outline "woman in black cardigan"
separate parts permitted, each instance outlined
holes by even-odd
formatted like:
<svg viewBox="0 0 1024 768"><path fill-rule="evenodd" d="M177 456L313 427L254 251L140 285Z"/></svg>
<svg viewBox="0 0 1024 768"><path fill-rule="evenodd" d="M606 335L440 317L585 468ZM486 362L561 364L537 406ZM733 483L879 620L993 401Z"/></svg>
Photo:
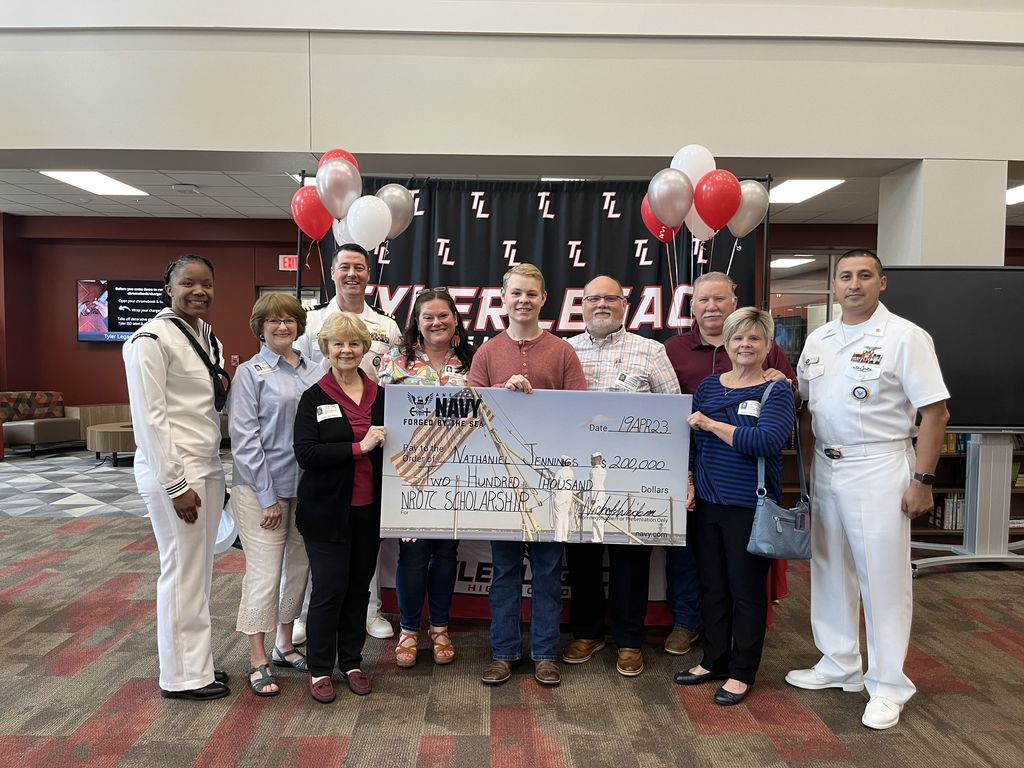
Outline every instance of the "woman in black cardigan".
<svg viewBox="0 0 1024 768"><path fill-rule="evenodd" d="M383 391L358 368L372 341L368 331L358 316L337 313L328 318L320 331L319 346L331 367L321 380L302 395L297 409L294 436L294 451L303 473L298 486L296 524L303 537L310 564L312 587L307 623L307 658L311 696L319 702L330 703L335 697L331 676L336 661L354 694L369 694L372 682L361 669L366 607L380 543L380 491L381 487L384 401Z"/></svg>

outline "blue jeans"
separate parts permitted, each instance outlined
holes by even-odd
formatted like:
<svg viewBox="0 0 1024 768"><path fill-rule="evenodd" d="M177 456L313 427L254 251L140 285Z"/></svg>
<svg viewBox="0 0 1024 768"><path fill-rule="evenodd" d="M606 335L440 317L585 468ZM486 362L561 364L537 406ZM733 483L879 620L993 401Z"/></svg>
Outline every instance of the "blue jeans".
<svg viewBox="0 0 1024 768"><path fill-rule="evenodd" d="M419 631L422 623L422 614L425 595L429 595L429 620L431 625L437 627L447 627L456 579L458 540L432 540L420 539L412 542L400 542L396 581L401 628L408 631Z"/></svg>
<svg viewBox="0 0 1024 768"><path fill-rule="evenodd" d="M684 629L695 632L701 630L702 622L700 610L700 584L694 552L695 538L688 537L688 544L683 547L666 547L666 602L672 613L674 629Z"/></svg>
<svg viewBox="0 0 1024 768"><path fill-rule="evenodd" d="M562 604L561 579L561 565L563 546L561 542L536 542L492 541L493 571L489 602L492 617L491 626L492 657L499 660L514 661L522 657L521 605L524 549L530 560L532 575L530 655L534 661L557 660L560 635L559 627Z"/></svg>

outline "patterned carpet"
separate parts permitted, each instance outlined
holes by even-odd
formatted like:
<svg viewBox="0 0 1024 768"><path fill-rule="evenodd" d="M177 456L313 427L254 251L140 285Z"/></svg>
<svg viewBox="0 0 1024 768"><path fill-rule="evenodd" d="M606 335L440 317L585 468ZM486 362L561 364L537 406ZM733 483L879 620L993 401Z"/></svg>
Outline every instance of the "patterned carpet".
<svg viewBox="0 0 1024 768"><path fill-rule="evenodd" d="M214 642L218 664L232 673L232 696L206 705L160 699L157 693L154 600L157 561L153 539L134 492L130 467L98 466L91 453L0 461L0 631L6 642L0 681L7 699L0 711L0 766L356 766L652 768L656 766L1024 766L1024 572L1006 568L928 573L916 582L915 629L908 670L920 690L895 729L873 733L860 724L863 694L797 691L781 681L787 669L816 660L808 625L808 571L803 564L790 570L791 595L777 610L777 628L769 634L758 685L744 704L726 709L711 703L712 686L685 688L671 683L671 672L698 661L697 651L683 659L669 657L657 646L665 633L651 631L643 676L630 679L616 675L611 647L587 664L563 670L563 686L546 690L533 682L530 664L521 665L510 683L490 690L477 679L488 658L487 625L477 621L452 622L459 656L452 666L435 667L426 655L413 670L398 670L393 661L394 640L366 640L367 667L374 679L374 694L359 699L340 687L336 703L325 707L310 700L300 675L283 673L283 694L259 700L246 689L247 641L233 630L244 560L236 549L217 558L214 577Z"/></svg>

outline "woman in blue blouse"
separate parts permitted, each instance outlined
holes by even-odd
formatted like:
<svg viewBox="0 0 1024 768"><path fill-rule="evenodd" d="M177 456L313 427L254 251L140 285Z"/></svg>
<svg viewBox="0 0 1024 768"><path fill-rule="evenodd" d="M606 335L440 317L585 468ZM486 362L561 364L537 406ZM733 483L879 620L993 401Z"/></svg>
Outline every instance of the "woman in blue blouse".
<svg viewBox="0 0 1024 768"><path fill-rule="evenodd" d="M279 682L271 673L265 646L265 633L276 631L272 664L307 671L305 656L293 647L292 624L301 611L309 568L303 541L294 523L299 470L293 450L293 429L297 404L303 392L321 377L323 371L291 348L305 330L306 312L295 298L282 292L262 295L253 308L249 326L262 345L257 355L238 368L230 391L229 424L233 458L232 505L245 553L246 565L236 629L249 637L251 665L248 684L257 696L274 696L280 692Z"/></svg>
<svg viewBox="0 0 1024 768"><path fill-rule="evenodd" d="M746 552L756 504L757 458L764 456L767 494L779 501L782 451L794 427L795 415L792 387L783 382L776 382L762 408L761 399L768 384L761 369L774 337L774 324L769 313L750 307L736 310L727 318L723 331L732 371L704 378L693 397L693 412L688 420L694 435L691 465L696 498L688 529L698 566L704 629L703 658L697 666L678 672L673 679L679 684L692 685L715 680L726 680L713 696L716 703L727 706L741 703L752 688L761 657L765 634L767 603L765 584L772 560Z"/></svg>

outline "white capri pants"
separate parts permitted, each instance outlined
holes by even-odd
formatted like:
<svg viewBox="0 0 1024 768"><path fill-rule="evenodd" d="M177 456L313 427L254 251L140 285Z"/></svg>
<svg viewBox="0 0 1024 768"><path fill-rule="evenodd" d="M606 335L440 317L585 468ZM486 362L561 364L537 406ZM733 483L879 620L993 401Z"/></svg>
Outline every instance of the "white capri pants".
<svg viewBox="0 0 1024 768"><path fill-rule="evenodd" d="M902 495L912 480L916 454L911 448L878 455L831 460L816 452L813 465L811 593L811 620L814 640L823 657L815 667L825 679L861 679L862 661L859 644L859 608L863 599L869 664L863 677L867 693L904 704L917 690L903 670L910 639L913 606L910 555L910 520L901 510Z"/></svg>
<svg viewBox="0 0 1024 768"><path fill-rule="evenodd" d="M277 499L282 511L281 524L272 531L261 527L262 509L252 488L244 485L233 487L231 503L242 542L246 563L236 626L237 631L249 635L275 632L277 625L293 622L300 615L309 572L309 565L302 538L295 525L296 498Z"/></svg>
<svg viewBox="0 0 1024 768"><path fill-rule="evenodd" d="M185 476L190 488L197 493L201 501L196 522L187 524L176 515L171 500L141 453L136 452L134 472L140 493L148 510L160 557L160 573L157 583L157 621L160 686L163 690L177 691L201 688L215 681L211 643L210 598L214 552L225 492L224 469L219 457L183 457Z"/></svg>

